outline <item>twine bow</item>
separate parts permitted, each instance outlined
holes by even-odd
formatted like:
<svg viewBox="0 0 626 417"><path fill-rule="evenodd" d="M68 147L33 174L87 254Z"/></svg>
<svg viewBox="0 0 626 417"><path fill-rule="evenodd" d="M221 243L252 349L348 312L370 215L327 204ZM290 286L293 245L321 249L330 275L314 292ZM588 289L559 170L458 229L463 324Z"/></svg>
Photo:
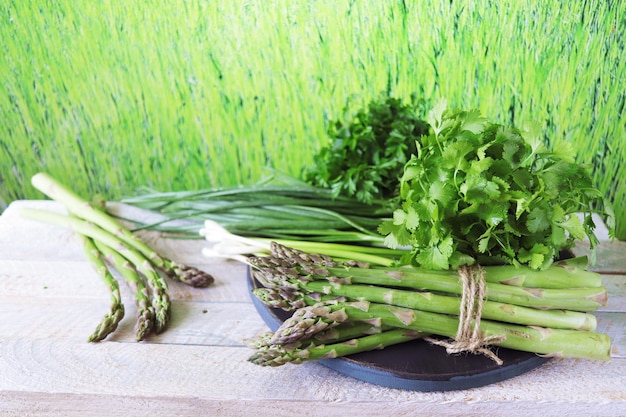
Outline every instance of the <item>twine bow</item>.
<svg viewBox="0 0 626 417"><path fill-rule="evenodd" d="M445 347L448 354L464 352L470 352L476 354L483 354L495 361L498 365L502 365L503 361L493 352L487 347L488 345L501 342L506 338L501 335L495 335L484 337L480 329L483 301L485 297L485 288L484 271L482 267L478 266L462 266L459 270L459 278L462 283L462 292L459 319L459 324L455 338L451 341L446 341L429 338L425 339L433 344Z"/></svg>

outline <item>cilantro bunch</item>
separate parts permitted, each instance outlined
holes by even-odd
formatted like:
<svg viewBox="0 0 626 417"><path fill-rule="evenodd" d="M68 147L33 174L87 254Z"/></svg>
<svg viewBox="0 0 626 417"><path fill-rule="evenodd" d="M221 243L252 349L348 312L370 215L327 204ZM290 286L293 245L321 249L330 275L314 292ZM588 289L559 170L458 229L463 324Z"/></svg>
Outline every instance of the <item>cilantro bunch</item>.
<svg viewBox="0 0 626 417"><path fill-rule="evenodd" d="M573 149L566 144L550 152L543 144L538 129L524 131L490 122L477 111L449 110L443 100L427 115L432 133L417 140L416 152L406 165L401 180L399 208L394 212L393 218L382 222L379 229L389 247L408 246L413 248L403 262L431 269L447 269L477 262L484 264L502 263L525 264L534 269L546 269L558 256L559 252L572 246L575 240L589 238L592 247L597 243L592 213L600 210L606 216L608 229L613 230L614 218L612 211L592 182L586 167L575 162ZM583 213L582 221L576 213Z"/></svg>
<svg viewBox="0 0 626 417"><path fill-rule="evenodd" d="M371 101L366 107L361 109L350 119L331 121L327 130L328 142L314 158L314 166L305 174L307 182L319 187L330 188L335 197L340 195L354 197L359 201L369 204L376 200L386 200L397 196L399 191L399 181L406 163L415 152L415 144L419 137L428 133L428 124L419 116L425 114L424 103L413 97L411 103L404 103L399 99L384 95Z"/></svg>

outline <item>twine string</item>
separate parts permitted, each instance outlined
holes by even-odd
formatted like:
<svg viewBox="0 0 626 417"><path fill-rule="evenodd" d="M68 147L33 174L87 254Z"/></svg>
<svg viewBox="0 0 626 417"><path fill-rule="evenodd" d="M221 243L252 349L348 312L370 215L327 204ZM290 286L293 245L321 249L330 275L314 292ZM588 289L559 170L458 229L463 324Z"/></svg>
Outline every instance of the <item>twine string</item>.
<svg viewBox="0 0 626 417"><path fill-rule="evenodd" d="M503 342L505 337L501 335L493 335L485 337L480 329L480 325L483 303L485 296L486 286L484 276L484 269L479 266L462 266L459 270L459 278L462 284L462 288L461 303L459 315L459 323L456 336L453 340L449 341L426 338L426 340L433 344L445 347L448 354L452 354L464 352L470 352L476 354L482 354L490 358L500 366L504 362L492 351L488 347L488 345Z"/></svg>

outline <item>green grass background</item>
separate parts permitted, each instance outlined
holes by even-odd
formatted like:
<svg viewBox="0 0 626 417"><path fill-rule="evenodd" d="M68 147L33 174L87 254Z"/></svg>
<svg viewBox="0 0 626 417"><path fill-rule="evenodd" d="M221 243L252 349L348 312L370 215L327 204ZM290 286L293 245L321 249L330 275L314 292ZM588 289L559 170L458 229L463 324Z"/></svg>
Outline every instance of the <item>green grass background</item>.
<svg viewBox="0 0 626 417"><path fill-rule="evenodd" d="M141 185L163 190L181 190L251 183L261 178L267 165L298 177L325 140L325 121L340 118L348 104L354 109L383 92L407 99L414 92L431 103L444 96L452 107L478 108L490 119L523 127L527 122L541 123L549 147L566 140L575 146L580 162L590 164L597 185L614 204L618 219L618 237L626 240L625 179L626 175L626 65L623 57L626 38L626 2L617 0L559 1L492 1L242 0L145 0L141 1L75 0L3 0L0 7L0 210L15 199L43 198L28 182L35 172L46 171L84 195L98 193L112 200L128 194Z"/></svg>

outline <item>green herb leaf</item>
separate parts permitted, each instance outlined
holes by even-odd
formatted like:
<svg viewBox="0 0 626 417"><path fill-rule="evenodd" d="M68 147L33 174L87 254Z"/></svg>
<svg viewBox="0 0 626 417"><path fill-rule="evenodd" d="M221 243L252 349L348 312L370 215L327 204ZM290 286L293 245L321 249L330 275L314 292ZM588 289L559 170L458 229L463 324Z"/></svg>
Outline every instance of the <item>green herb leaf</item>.
<svg viewBox="0 0 626 417"><path fill-rule="evenodd" d="M577 165L570 145L560 145L551 153L544 144L539 126L533 125L525 131L489 122L476 111L449 110L442 100L428 114L432 134L421 137L417 145L417 152L407 163L400 181L401 208L394 215L393 221L386 222L378 229L388 243L394 245L409 245L413 248L410 259L404 260L422 267L442 269L457 267L460 262L507 262L513 264L524 264L536 269L547 268L563 249L571 247L574 240L590 239L592 247L597 241L590 212L600 210L611 221L611 209L602 199L600 192L594 187L585 166ZM576 213L585 213L582 223Z"/></svg>
<svg viewBox="0 0 626 417"><path fill-rule="evenodd" d="M331 121L327 130L328 142L314 158L315 165L305 173L306 181L317 186L331 188L335 197L340 195L351 197L368 204L376 200L390 200L399 194L399 179L402 175L406 163L417 150L416 143L422 135L428 135L428 124L419 117L425 112L423 102L415 98L408 105L396 98L382 96L371 101L366 108L358 110L354 116L350 116L347 108L345 120Z"/></svg>

